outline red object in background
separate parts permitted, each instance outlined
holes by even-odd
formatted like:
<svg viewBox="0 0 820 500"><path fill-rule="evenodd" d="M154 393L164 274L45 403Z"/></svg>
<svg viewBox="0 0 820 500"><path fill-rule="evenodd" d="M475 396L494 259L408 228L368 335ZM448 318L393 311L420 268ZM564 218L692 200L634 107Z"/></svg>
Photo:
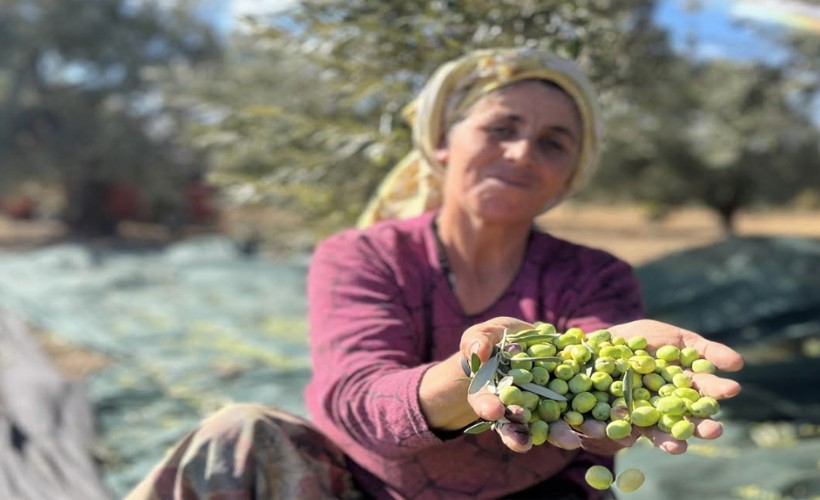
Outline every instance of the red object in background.
<svg viewBox="0 0 820 500"><path fill-rule="evenodd" d="M192 183L185 187L185 193L187 205L193 222L204 223L211 222L216 218L217 214L213 199L215 192L214 188L205 184L199 183Z"/></svg>
<svg viewBox="0 0 820 500"><path fill-rule="evenodd" d="M21 220L34 218L36 211L36 203L32 197L23 195L25 196L18 196L5 201L2 205L2 209L4 213L13 219L17 219Z"/></svg>
<svg viewBox="0 0 820 500"><path fill-rule="evenodd" d="M142 201L139 193L135 187L124 184L110 184L106 192L105 209L108 215L112 217L116 220L135 219L140 214L142 206Z"/></svg>

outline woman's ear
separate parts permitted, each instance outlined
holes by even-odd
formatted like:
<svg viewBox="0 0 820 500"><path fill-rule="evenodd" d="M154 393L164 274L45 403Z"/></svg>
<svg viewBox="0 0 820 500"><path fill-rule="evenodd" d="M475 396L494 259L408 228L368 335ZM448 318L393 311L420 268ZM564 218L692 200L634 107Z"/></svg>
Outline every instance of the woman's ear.
<svg viewBox="0 0 820 500"><path fill-rule="evenodd" d="M442 165L446 165L448 160L449 152L446 144L440 144L434 151L434 158L438 163Z"/></svg>

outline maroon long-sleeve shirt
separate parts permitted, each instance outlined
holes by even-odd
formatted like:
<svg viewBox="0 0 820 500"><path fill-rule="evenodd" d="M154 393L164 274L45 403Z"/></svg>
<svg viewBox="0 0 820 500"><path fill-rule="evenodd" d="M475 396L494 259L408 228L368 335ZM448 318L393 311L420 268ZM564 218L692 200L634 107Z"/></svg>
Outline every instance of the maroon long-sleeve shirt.
<svg viewBox="0 0 820 500"><path fill-rule="evenodd" d="M640 318L643 310L638 283L631 267L606 252L570 243L533 230L522 267L505 293L484 313L465 315L445 273L432 224L435 213L429 212L410 220L381 222L365 230L347 230L325 240L316 249L310 265L307 284L313 377L304 394L313 423L345 451L359 486L375 498L496 498L560 475L581 483L586 468L593 463L611 464L611 459L594 456L583 451L568 451L546 444L521 454L508 450L493 431L443 440L429 428L417 398L421 377L431 365L457 352L461 336L466 328L497 316L513 316L529 322L542 321L554 324L560 332L576 325L587 332Z"/></svg>

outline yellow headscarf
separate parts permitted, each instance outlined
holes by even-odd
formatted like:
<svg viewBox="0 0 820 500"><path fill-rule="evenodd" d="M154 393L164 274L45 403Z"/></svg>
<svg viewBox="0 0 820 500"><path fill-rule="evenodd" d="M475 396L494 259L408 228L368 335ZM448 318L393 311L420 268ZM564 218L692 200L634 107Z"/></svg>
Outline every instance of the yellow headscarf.
<svg viewBox="0 0 820 500"><path fill-rule="evenodd" d="M435 160L434 151L438 146L444 133L482 96L505 85L528 79L546 80L555 83L574 99L581 118L583 135L579 161L567 190L561 198L552 202L546 209L550 208L574 192L589 179L596 168L600 145L601 127L595 92L584 73L572 62L549 52L532 49L488 49L475 51L439 67L417 97L403 112L412 126L414 149L398 163L383 181L358 221L358 227L366 227L380 220L412 217L441 206L444 166Z"/></svg>

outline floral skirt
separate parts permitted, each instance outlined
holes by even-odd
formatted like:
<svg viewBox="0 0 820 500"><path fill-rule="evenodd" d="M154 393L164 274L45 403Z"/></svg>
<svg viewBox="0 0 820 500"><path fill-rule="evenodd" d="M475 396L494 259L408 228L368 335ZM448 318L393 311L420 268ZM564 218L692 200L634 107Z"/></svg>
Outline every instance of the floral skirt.
<svg viewBox="0 0 820 500"><path fill-rule="evenodd" d="M238 404L226 407L208 418L170 450L165 457L135 488L126 498L130 500L203 499L236 500L265 499L342 499L363 498L355 487L342 452L306 420L272 408L253 404Z"/></svg>

